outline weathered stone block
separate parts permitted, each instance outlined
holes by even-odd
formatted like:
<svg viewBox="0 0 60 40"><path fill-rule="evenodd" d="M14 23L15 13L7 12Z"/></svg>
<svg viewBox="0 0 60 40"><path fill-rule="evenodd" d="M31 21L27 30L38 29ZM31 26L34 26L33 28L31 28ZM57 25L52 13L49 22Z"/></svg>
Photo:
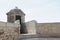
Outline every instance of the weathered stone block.
<svg viewBox="0 0 60 40"><path fill-rule="evenodd" d="M0 22L0 26L5 26L6 24L4 22Z"/></svg>
<svg viewBox="0 0 60 40"><path fill-rule="evenodd" d="M26 25L28 33L29 34L36 34L36 26L37 22L33 20L34 21L27 22Z"/></svg>

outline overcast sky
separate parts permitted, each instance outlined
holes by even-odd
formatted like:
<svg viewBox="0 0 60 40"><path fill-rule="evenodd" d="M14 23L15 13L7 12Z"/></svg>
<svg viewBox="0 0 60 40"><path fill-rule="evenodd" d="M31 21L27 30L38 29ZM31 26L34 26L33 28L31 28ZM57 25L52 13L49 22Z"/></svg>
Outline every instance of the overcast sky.
<svg viewBox="0 0 60 40"><path fill-rule="evenodd" d="M7 18L6 13L10 10L15 8L16 6L20 9L26 14L25 21L28 22L26 21L36 20L38 22L60 22L60 0L0 0L0 21L2 21L6 22L7 20Z"/></svg>

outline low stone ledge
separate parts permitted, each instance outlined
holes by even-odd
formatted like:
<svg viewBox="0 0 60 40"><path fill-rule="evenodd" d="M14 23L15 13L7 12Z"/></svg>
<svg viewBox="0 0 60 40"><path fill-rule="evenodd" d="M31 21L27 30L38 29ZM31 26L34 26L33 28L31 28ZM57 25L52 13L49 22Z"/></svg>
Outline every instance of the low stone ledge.
<svg viewBox="0 0 60 40"><path fill-rule="evenodd" d="M46 36L38 34L32 35L28 35L20 34L20 39L24 39L35 38L60 38L60 36L54 36L52 35L53 36L48 35L44 35Z"/></svg>

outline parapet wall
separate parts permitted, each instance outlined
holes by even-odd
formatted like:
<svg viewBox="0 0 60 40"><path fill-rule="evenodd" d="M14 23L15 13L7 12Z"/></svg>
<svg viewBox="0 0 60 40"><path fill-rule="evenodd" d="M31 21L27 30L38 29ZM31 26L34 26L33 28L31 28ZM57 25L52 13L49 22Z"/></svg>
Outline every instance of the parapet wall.
<svg viewBox="0 0 60 40"><path fill-rule="evenodd" d="M18 24L12 23L0 22L0 40L18 40L19 31L20 25Z"/></svg>
<svg viewBox="0 0 60 40"><path fill-rule="evenodd" d="M24 23L26 24L26 27L28 34L36 34L36 26L37 22L33 20L29 22Z"/></svg>
<svg viewBox="0 0 60 40"><path fill-rule="evenodd" d="M60 36L60 23L38 23L37 26L37 33L42 35L46 35L55 36Z"/></svg>

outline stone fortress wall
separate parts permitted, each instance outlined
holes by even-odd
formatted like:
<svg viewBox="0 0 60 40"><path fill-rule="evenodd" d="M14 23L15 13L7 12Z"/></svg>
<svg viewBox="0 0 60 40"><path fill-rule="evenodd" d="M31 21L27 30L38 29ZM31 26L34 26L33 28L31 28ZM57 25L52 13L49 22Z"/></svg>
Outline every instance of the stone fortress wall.
<svg viewBox="0 0 60 40"><path fill-rule="evenodd" d="M42 35L46 35L45 36L47 35L54 36L60 36L60 23L38 23L37 26L37 33Z"/></svg>
<svg viewBox="0 0 60 40"><path fill-rule="evenodd" d="M59 32L60 28L60 23L37 23L37 22L33 20L34 21L26 22L26 27L29 35L30 34L40 34L46 36L46 35L53 36L60 36L60 30Z"/></svg>
<svg viewBox="0 0 60 40"><path fill-rule="evenodd" d="M17 40L19 36L19 29L20 25L18 24L12 23L0 22L0 40Z"/></svg>
<svg viewBox="0 0 60 40"><path fill-rule="evenodd" d="M60 30L59 32L60 28L60 23L37 23L37 22L33 20L33 21L28 22L24 23L26 24L26 29L27 27L28 34L21 34L20 36L20 40L60 40Z"/></svg>

